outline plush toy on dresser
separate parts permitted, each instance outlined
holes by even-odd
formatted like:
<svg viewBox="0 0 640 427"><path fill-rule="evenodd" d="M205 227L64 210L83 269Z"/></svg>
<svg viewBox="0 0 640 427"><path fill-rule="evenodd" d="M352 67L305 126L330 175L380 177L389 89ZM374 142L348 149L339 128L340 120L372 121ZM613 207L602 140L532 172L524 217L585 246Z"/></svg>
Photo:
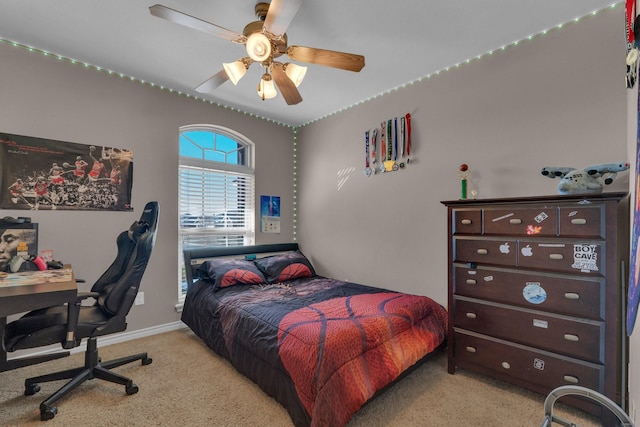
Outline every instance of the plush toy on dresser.
<svg viewBox="0 0 640 427"><path fill-rule="evenodd" d="M560 177L560 181L557 189L559 194L602 193L604 185L610 185L615 179L618 172L629 170L629 163L607 163L587 167L582 169L578 169L567 167L543 167L541 171L542 175L552 178Z"/></svg>

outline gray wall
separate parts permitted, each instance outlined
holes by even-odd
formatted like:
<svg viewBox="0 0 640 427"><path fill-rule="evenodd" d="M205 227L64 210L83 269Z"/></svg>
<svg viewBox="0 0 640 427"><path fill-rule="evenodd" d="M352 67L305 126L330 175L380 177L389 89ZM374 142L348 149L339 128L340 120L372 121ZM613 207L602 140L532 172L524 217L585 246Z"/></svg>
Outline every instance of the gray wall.
<svg viewBox="0 0 640 427"><path fill-rule="evenodd" d="M40 225L39 249L53 249L55 258L73 265L76 277L87 279L86 289L105 270L115 255L115 237L137 219L147 200L158 200L160 204L160 224L155 249L141 288L145 293L145 304L133 307L129 320L129 331L173 322L180 317L176 311L178 270L177 205L178 128L190 124L214 124L228 127L248 137L256 145L256 194L281 196L282 214L281 234L256 234L257 243L287 242L292 240L292 211L283 207L292 206L293 188L292 128L287 127L209 104L101 72L0 43L0 131L10 133L99 146L105 145L132 149L134 153L133 212L39 211L3 210L1 216L29 216Z"/></svg>
<svg viewBox="0 0 640 427"><path fill-rule="evenodd" d="M558 181L543 177L539 170L544 166L568 166L579 168L598 163L627 161L626 98L623 79L625 50L622 8L615 8L485 57L362 104L343 113L305 126L299 132L299 241L319 271L327 275L430 296L446 305L447 281L447 234L446 208L439 202L460 197L460 181L456 173L460 163L468 163L472 171L469 185L477 189L480 197L512 197L555 194ZM366 177L364 173L364 131L388 119L408 113L412 115L414 163L405 170ZM627 191L629 174L625 172L607 190Z"/></svg>

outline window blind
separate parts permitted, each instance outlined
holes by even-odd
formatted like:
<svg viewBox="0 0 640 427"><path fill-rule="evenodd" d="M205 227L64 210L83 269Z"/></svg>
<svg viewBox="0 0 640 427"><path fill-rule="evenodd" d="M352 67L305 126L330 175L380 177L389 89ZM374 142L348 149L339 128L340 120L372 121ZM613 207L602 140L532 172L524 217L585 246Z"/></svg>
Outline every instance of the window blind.
<svg viewBox="0 0 640 427"><path fill-rule="evenodd" d="M218 170L206 168L181 165L179 169L179 237L182 247L233 246L254 244L254 179L253 175Z"/></svg>

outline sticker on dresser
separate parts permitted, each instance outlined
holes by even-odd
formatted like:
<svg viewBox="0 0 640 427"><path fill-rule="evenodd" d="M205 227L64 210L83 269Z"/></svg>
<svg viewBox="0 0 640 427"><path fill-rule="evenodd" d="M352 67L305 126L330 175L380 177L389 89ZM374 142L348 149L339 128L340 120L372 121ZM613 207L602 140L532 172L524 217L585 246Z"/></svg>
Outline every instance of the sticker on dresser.
<svg viewBox="0 0 640 427"><path fill-rule="evenodd" d="M528 302L532 304L540 304L547 300L547 294L544 288L542 287L540 282L527 282L522 292L524 299Z"/></svg>
<svg viewBox="0 0 640 427"><path fill-rule="evenodd" d="M574 244L574 263L572 264L572 268L585 272L598 271L598 255L597 251L598 245L592 244Z"/></svg>

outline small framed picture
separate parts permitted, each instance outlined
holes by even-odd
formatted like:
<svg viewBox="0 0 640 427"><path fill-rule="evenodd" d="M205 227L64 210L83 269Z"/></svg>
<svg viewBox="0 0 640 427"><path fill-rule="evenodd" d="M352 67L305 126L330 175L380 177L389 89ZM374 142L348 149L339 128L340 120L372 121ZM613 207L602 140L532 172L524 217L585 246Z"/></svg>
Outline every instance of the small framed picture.
<svg viewBox="0 0 640 427"><path fill-rule="evenodd" d="M0 221L0 271L6 271L7 267L14 256L20 255L26 258L38 255L38 223L13 223Z"/></svg>

